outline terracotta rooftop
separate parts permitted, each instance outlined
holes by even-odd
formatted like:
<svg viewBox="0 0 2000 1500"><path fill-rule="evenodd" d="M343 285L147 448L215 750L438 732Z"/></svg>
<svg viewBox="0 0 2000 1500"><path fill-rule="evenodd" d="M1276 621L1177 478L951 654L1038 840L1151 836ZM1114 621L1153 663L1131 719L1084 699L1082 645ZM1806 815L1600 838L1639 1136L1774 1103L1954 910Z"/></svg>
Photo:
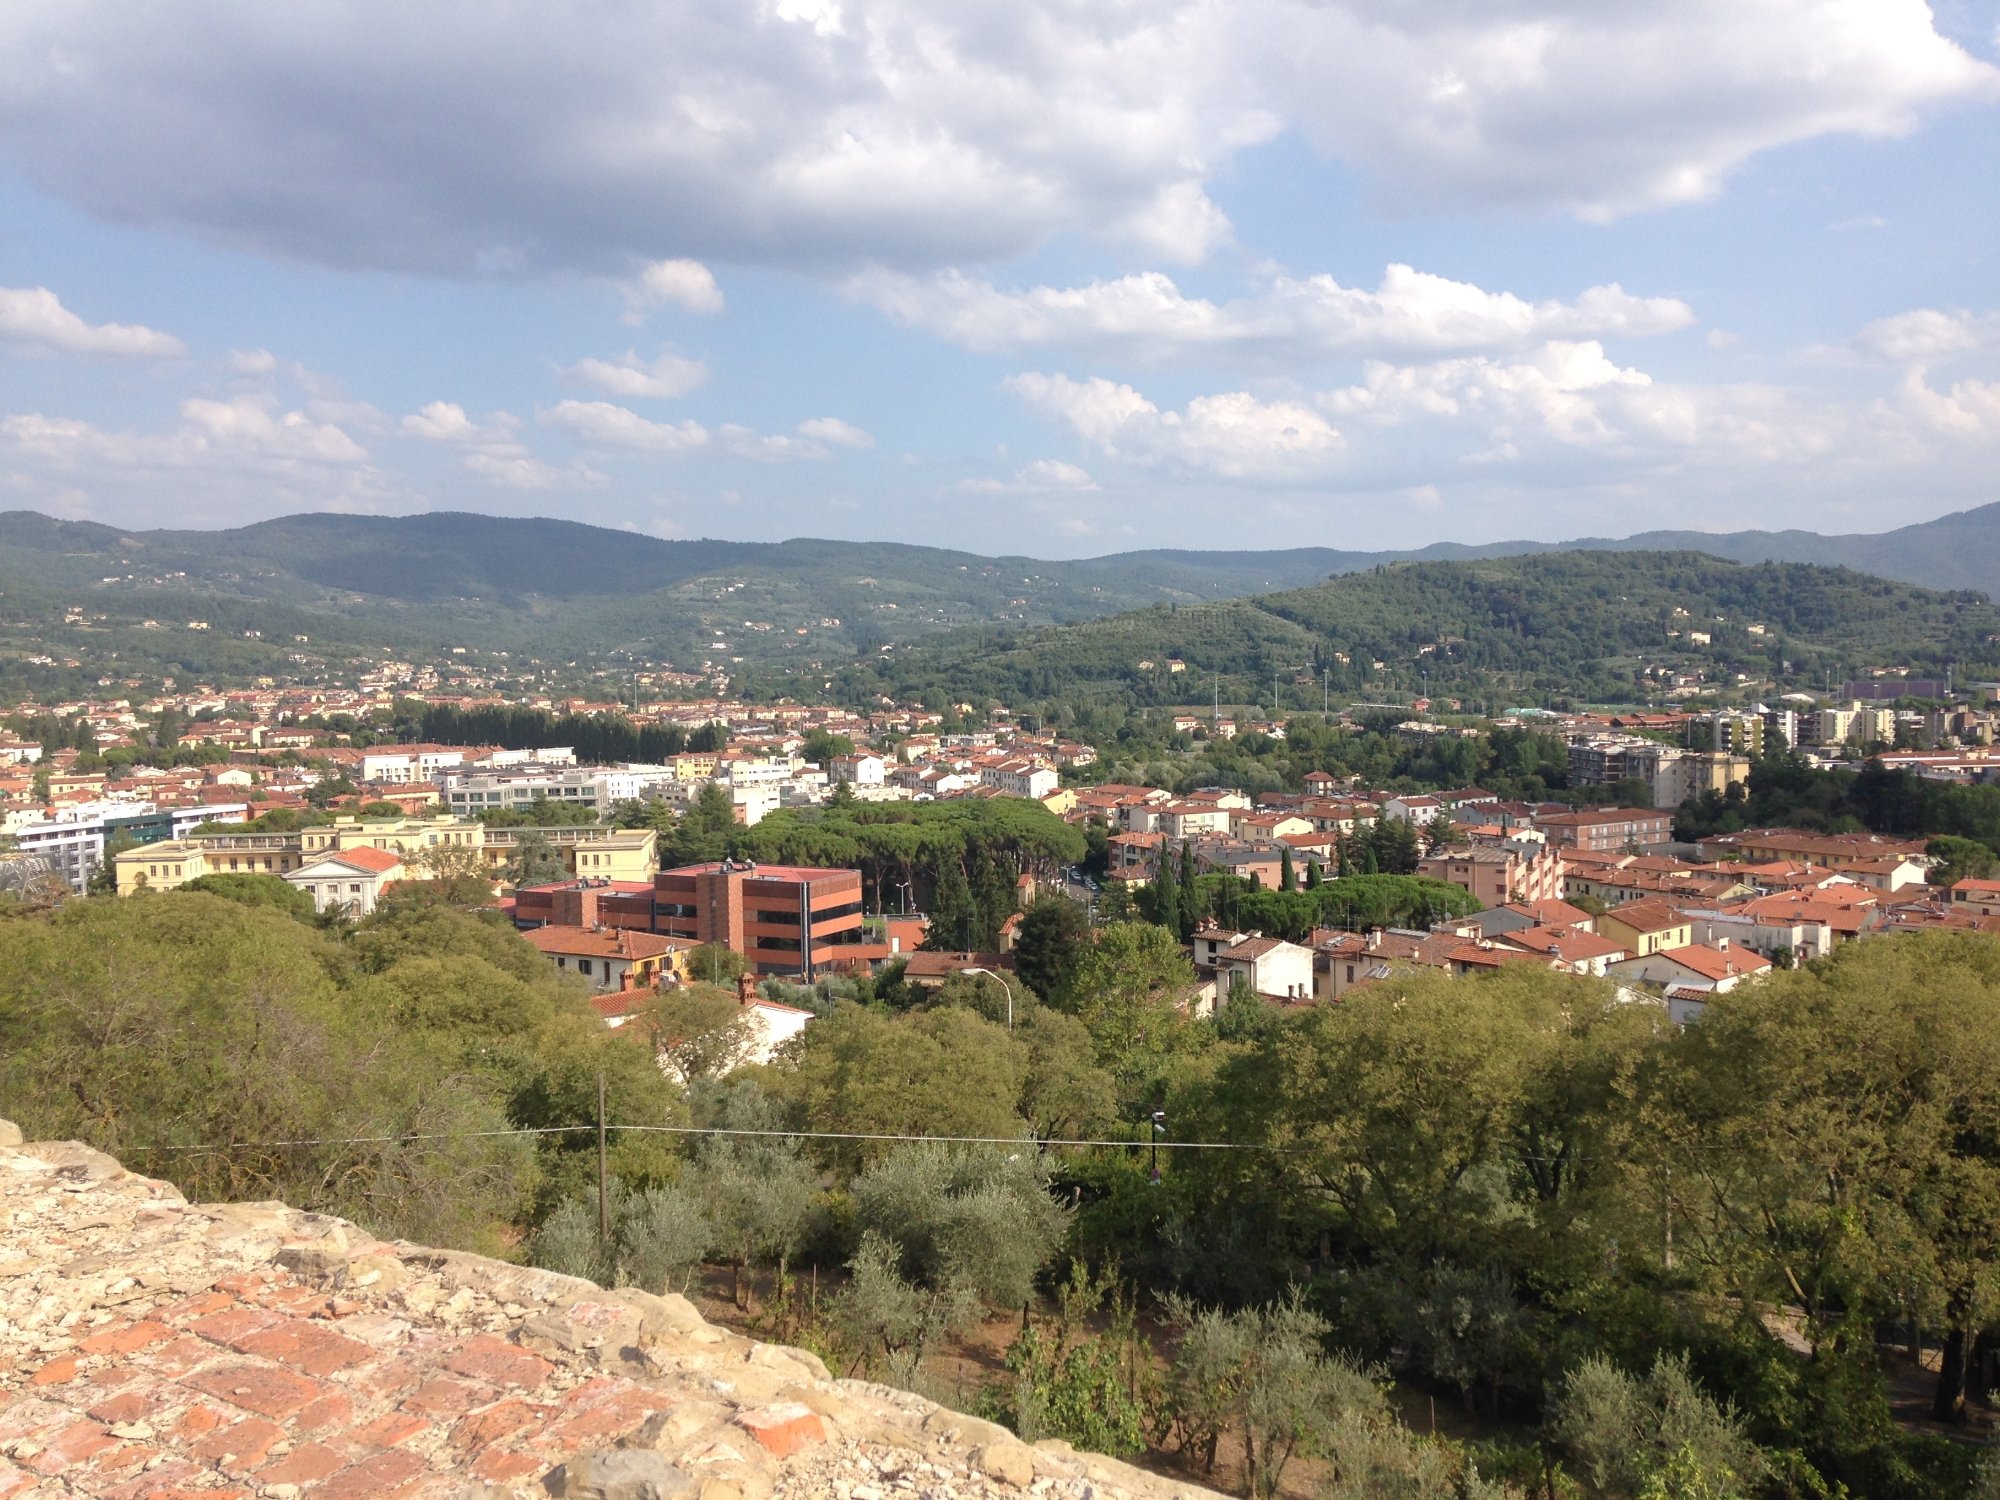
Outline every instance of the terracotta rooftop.
<svg viewBox="0 0 2000 1500"><path fill-rule="evenodd" d="M691 941L620 928L595 928L550 924L521 932L522 937L544 954L583 957L621 958L634 960L658 958L674 951L691 949L698 945Z"/></svg>

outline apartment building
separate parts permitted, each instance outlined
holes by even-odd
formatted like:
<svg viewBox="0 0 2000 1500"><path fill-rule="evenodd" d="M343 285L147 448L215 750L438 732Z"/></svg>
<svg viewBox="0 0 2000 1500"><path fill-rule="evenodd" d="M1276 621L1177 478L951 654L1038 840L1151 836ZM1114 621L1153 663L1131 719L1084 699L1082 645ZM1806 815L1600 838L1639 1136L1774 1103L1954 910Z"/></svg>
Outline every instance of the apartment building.
<svg viewBox="0 0 2000 1500"><path fill-rule="evenodd" d="M630 929L698 943L717 943L745 956L756 975L810 979L842 965L863 942L862 889L860 871L726 861L661 871L650 881L584 881L521 889L515 896L514 919L524 930L549 924Z"/></svg>
<svg viewBox="0 0 2000 1500"><path fill-rule="evenodd" d="M1668 842L1671 838L1671 817L1666 811L1625 808L1609 808L1560 813L1539 817L1535 823L1552 845L1592 852L1615 852L1631 847L1643 848Z"/></svg>
<svg viewBox="0 0 2000 1500"><path fill-rule="evenodd" d="M455 816L468 817L490 809L521 809L542 801L572 804L598 817L620 802L642 799L653 788L674 778L665 768L613 769L598 767L525 767L511 770L461 773L445 772L441 779L446 805Z"/></svg>

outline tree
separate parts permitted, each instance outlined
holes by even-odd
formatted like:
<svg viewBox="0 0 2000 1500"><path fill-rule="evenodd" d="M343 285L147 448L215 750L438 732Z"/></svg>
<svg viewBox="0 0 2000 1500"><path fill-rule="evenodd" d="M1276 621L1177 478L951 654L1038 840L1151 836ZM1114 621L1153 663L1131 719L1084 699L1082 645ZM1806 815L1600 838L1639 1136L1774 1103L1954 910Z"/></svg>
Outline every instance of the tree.
<svg viewBox="0 0 2000 1500"><path fill-rule="evenodd" d="M1150 897L1149 905L1153 924L1178 937L1182 930L1184 920L1179 882L1173 857L1164 851L1159 858L1157 872L1149 889Z"/></svg>
<svg viewBox="0 0 2000 1500"><path fill-rule="evenodd" d="M662 868L714 862L730 856L740 830L729 791L719 781L704 782L694 800L675 823L662 833L659 843L659 857Z"/></svg>
<svg viewBox="0 0 2000 1500"><path fill-rule="evenodd" d="M984 1306L1019 1307L1032 1297L1036 1275L1060 1244L1069 1216L1053 1202L1039 1157L1030 1152L995 1146L904 1145L871 1164L856 1179L852 1188L856 1226L896 1248L898 1273L918 1286L935 1289L958 1286Z"/></svg>
<svg viewBox="0 0 2000 1500"><path fill-rule="evenodd" d="M1024 984L1048 1004L1064 1006L1090 935L1088 917L1082 905L1064 896L1045 896L1031 902L1022 916L1014 948L1017 970Z"/></svg>
<svg viewBox="0 0 2000 1500"><path fill-rule="evenodd" d="M686 971L694 981L713 986L733 985L750 970L746 957L718 941L698 945L687 952Z"/></svg>
<svg viewBox="0 0 2000 1500"><path fill-rule="evenodd" d="M1291 849L1288 845L1281 852L1279 886L1281 891L1290 892L1299 888Z"/></svg>
<svg viewBox="0 0 2000 1500"><path fill-rule="evenodd" d="M1023 1093L1026 1061L1021 1043L1003 1028L964 1008L952 1007L894 1015L843 1003L787 1045L769 1071L768 1085L795 1125L813 1131L893 1135L943 1135L1026 1139L1029 1131L1016 1109ZM863 1140L822 1140L811 1143L816 1155L830 1167L852 1172L883 1153L880 1144Z"/></svg>
<svg viewBox="0 0 2000 1500"><path fill-rule="evenodd" d="M569 865L561 851L539 832L526 831L517 835L516 853L508 868L509 882L518 887L563 881L570 876Z"/></svg>
<svg viewBox="0 0 2000 1500"><path fill-rule="evenodd" d="M1990 879L2000 863L2000 856L1986 844L1970 839L1947 835L1931 839L1926 846L1925 853L1934 862L1927 878L1934 887L1948 889L1962 879Z"/></svg>
<svg viewBox="0 0 2000 1500"><path fill-rule="evenodd" d="M1794 1306L1803 1310L1802 1332L1823 1366L1849 1364L1866 1389L1879 1390L1879 1377L1851 1329L1871 1317L1917 1316L1945 1342L1933 1408L1940 1420L1961 1420L1972 1353L1982 1330L2000 1322L2000 1071L2000 946L1973 933L1931 932L1846 946L1817 965L1780 974L1711 1011L1667 1046L1644 1101L1640 1139L1647 1151L1632 1184L1657 1204L1670 1172L1681 1271L1749 1306Z"/></svg>
<svg viewBox="0 0 2000 1500"><path fill-rule="evenodd" d="M642 1023L651 1029L660 1059L685 1084L722 1077L753 1059L762 1038L753 1016L732 991L697 983L663 991L646 1009Z"/></svg>
<svg viewBox="0 0 2000 1500"><path fill-rule="evenodd" d="M973 903L973 894L962 867L956 858L946 856L941 862L937 874L924 946L934 951L969 951L977 918Z"/></svg>
<svg viewBox="0 0 2000 1500"><path fill-rule="evenodd" d="M276 876L267 874L221 873L200 876L178 888L184 891L205 892L247 905L275 909L303 923L314 924L318 916L311 894Z"/></svg>
<svg viewBox="0 0 2000 1500"><path fill-rule="evenodd" d="M1211 1473L1221 1435L1234 1432L1243 1450L1247 1494L1259 1500L1275 1495L1293 1458L1329 1454L1344 1423L1380 1416L1386 1403L1371 1374L1342 1357L1323 1351L1330 1327L1307 1307L1296 1288L1281 1302L1234 1312L1196 1307L1178 1296L1167 1299L1168 1316L1181 1327L1181 1337L1168 1378L1170 1397L1183 1442Z"/></svg>
<svg viewBox="0 0 2000 1500"><path fill-rule="evenodd" d="M1766 1471L1766 1462L1731 1408L1710 1399L1694 1382L1685 1356L1657 1355L1646 1375L1636 1378L1599 1355L1588 1356L1566 1374L1549 1418L1550 1436L1593 1496L1640 1500L1652 1494L1690 1500L1708 1493L1721 1500L1753 1490ZM1688 1481L1696 1474L1707 1476L1708 1490L1694 1489Z"/></svg>

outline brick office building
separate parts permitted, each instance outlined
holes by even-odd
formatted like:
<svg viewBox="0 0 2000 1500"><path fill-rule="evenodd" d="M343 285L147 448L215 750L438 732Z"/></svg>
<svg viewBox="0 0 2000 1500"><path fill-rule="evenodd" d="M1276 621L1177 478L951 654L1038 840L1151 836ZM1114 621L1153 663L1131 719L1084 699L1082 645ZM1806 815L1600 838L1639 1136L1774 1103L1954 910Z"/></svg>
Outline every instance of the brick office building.
<svg viewBox="0 0 2000 1500"><path fill-rule="evenodd" d="M724 861L660 871L651 882L577 882L522 889L516 895L515 920L522 928L554 924L626 928L725 946L743 955L756 975L811 979L855 956L863 940L862 880L859 871Z"/></svg>

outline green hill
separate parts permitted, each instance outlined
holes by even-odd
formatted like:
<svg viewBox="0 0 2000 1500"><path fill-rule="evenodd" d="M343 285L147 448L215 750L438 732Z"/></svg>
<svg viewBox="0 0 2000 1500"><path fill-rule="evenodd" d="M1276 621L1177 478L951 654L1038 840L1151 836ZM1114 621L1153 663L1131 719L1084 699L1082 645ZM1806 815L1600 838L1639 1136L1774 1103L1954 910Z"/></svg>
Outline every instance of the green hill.
<svg viewBox="0 0 2000 1500"><path fill-rule="evenodd" d="M1879 666L1980 670L2000 656L2000 614L1982 595L1920 589L1846 569L1804 564L1737 564L1696 553L1570 551L1464 562L1387 564L1308 588L1213 604L1153 608L1070 626L949 636L853 671L847 692L996 698L1008 703L1116 698L1135 704L1188 704L1210 699L1295 708L1317 704L1323 688L1340 697L1404 701L1421 691L1482 702L1641 701L1663 694L1679 675L1717 693L1755 686L1814 686Z"/></svg>
<svg viewBox="0 0 2000 1500"><path fill-rule="evenodd" d="M1424 562L1554 554L1548 543L1440 544L1408 555L1309 548L1261 552L1143 551L1060 563L903 545L800 539L781 542L671 541L567 521L442 513L403 517L297 515L225 531L132 531L14 511L0 517L0 691L55 689L51 670L93 675L105 666L223 678L298 668L295 636L309 636L313 656L337 667L349 657L390 652L430 658L455 645L557 661L634 659L692 670L752 671L801 685L966 629L1026 632L1156 607L1180 613L1186 654L1211 655L1207 632L1254 637L1261 671L1318 658L1311 623L1267 608L1253 628L1228 611L1211 627L1199 607L1248 595L1273 596L1409 558ZM1755 561L1771 558L1853 566L1914 582L1982 589L2000 584L2000 505L1876 536L1824 537L1794 532L1711 537L1661 532L1619 543L1590 539L1559 550L1698 550ZM73 608L87 619L79 628L57 624Z"/></svg>

